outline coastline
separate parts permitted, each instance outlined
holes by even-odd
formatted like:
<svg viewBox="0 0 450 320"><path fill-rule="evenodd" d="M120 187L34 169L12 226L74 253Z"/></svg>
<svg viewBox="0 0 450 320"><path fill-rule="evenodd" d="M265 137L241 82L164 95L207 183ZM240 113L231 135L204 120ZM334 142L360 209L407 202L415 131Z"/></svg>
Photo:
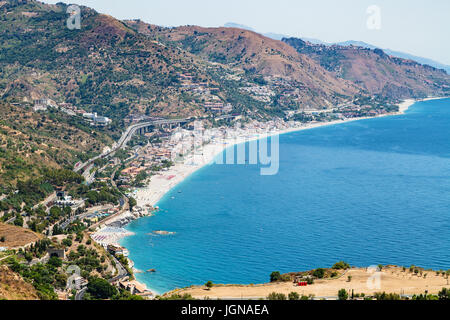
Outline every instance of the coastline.
<svg viewBox="0 0 450 320"><path fill-rule="evenodd" d="M384 114L374 117L363 117L325 122L311 123L304 126L286 129L262 134L258 134L252 137L242 137L225 140L225 144L217 144L211 143L203 146L201 150L196 150L196 153L188 155L183 163L177 163L168 170L152 177L146 187L135 190L134 194L138 206L143 207L150 206L157 207L162 198L174 188L194 173L207 165L211 165L216 157L221 154L228 148L251 141L263 139L268 137L307 130L322 127L357 121L404 114L409 108L417 102L443 98L428 98L423 100L408 99L399 104L399 111L395 113Z"/></svg>
<svg viewBox="0 0 450 320"><path fill-rule="evenodd" d="M139 207L146 207L151 206L156 208L161 200L174 188L194 173L206 166L212 164L217 156L223 153L227 148L251 141L265 138L277 135L281 135L289 133L350 122L404 114L409 108L417 102L441 99L446 97L438 97L417 100L415 99L408 99L399 104L399 112L385 114L374 117L365 117L353 118L328 122L311 123L304 126L291 128L269 132L262 134L256 134L250 136L227 139L224 143L219 144L215 143L210 143L203 146L198 150L186 156L183 163L177 163L172 167L166 171L151 177L145 188L136 189L134 193L135 198ZM117 243L130 235L128 234L116 239ZM146 287L156 295L161 294L146 285Z"/></svg>

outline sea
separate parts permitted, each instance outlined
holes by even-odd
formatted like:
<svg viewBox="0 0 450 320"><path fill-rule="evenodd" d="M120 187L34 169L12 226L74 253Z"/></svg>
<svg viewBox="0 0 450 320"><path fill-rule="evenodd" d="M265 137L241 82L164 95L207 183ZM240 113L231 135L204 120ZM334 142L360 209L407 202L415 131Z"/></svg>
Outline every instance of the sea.
<svg viewBox="0 0 450 320"><path fill-rule="evenodd" d="M207 283L236 284L267 283L273 270L283 273L309 270L321 267L330 267L336 262L343 260L354 266L366 267L378 264L408 266L413 265L440 270L450 269L450 98L416 103L403 114L344 123L284 134L279 137L279 171L277 175L263 176L259 165L206 165L175 187L158 203L160 210L155 216L136 220L126 227L136 235L122 239L121 244L128 248L136 269L143 271L136 274L137 279L159 294L178 288ZM168 236L152 234L157 229L176 233ZM145 272L150 269L156 269L153 273Z"/></svg>

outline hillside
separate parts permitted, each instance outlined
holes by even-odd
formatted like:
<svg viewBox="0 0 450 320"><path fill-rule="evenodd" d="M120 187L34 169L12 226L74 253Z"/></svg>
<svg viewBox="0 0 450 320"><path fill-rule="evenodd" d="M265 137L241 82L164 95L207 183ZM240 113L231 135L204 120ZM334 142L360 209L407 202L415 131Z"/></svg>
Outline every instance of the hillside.
<svg viewBox="0 0 450 320"><path fill-rule="evenodd" d="M55 169L72 168L75 163L81 160L85 160L92 156L102 152L103 147L112 144L112 140L106 133L90 127L80 118L68 116L64 113L54 110L47 113L35 113L31 108L24 105L16 105L0 102L0 194L7 192L16 187L18 182L42 176L43 169Z"/></svg>
<svg viewBox="0 0 450 320"><path fill-rule="evenodd" d="M7 300L39 300L39 297L35 289L31 284L24 281L20 276L9 269L8 267L0 265L0 300L4 299Z"/></svg>
<svg viewBox="0 0 450 320"><path fill-rule="evenodd" d="M351 81L362 87L372 94L377 94L385 97L401 99L410 97L445 96L450 94L450 77L444 70L440 70L427 65L422 65L416 62L387 55L380 49L372 49L354 46L329 46L309 43L297 38L284 38L284 42L290 45L300 53L309 56L327 70L334 73L337 77Z"/></svg>
<svg viewBox="0 0 450 320"><path fill-rule="evenodd" d="M165 28L147 24L138 20L122 21L82 6L82 26L80 30L70 30L65 27L67 4L50 5L31 0L9 0L1 2L0 15L0 97L4 100L23 103L46 97L60 103L69 103L87 111L93 111L120 122L130 114L171 117L206 115L205 102L231 103L232 111L256 118L265 119L275 116L282 116L287 109L321 109L352 100L355 95L378 95L394 99L449 94L449 76L442 71L407 60L388 56L380 50L372 50L356 47L313 45L298 39L275 40L249 30L234 28L205 28L194 26ZM257 86L270 86L268 91Z"/></svg>
<svg viewBox="0 0 450 320"><path fill-rule="evenodd" d="M209 61L243 69L247 75L257 75L265 77L282 79L294 83L296 87L304 88L305 94L301 96L300 103L309 103L316 106L325 105L329 102L338 103L360 92L360 88L352 83L336 79L334 75L324 69L307 56L298 54L293 48L283 42L272 39L248 30L233 28L205 28L194 26L188 26L173 28L165 28L141 23L139 25L133 24L136 30L173 46L180 46L184 49Z"/></svg>
<svg viewBox="0 0 450 320"><path fill-rule="evenodd" d="M49 5L30 0L18 2L10 0L4 3L0 11L0 66L1 70L0 89L3 99L15 99L20 102L49 97L58 103L64 102L117 119L122 119L130 113L145 113L155 115L176 116L189 114L193 115L201 113L193 103L186 102L181 92L176 88L178 72L194 73L201 81L213 81L204 71L205 67L198 59L178 49L168 48L137 33L120 21L109 16L98 13L90 8L82 7L82 28L78 30L70 30L64 26L68 17L65 4Z"/></svg>
<svg viewBox="0 0 450 320"><path fill-rule="evenodd" d="M42 239L42 236L27 229L16 226L11 225L2 223L0 223L0 239L5 240L0 242L0 247L13 248L21 247L31 243L37 242L35 241Z"/></svg>
<svg viewBox="0 0 450 320"><path fill-rule="evenodd" d="M424 65L428 65L438 69L443 69L450 75L450 65L443 64L428 58L421 57L407 53L393 50L389 49L384 49L380 48L388 55L408 60L412 60ZM375 49L379 47L360 41L355 41L352 40L348 41L336 43L336 45L343 46L357 46L371 49ZM326 45L332 45L331 43ZM325 42L321 44L326 44ZM309 41L304 39L302 40Z"/></svg>
<svg viewBox="0 0 450 320"><path fill-rule="evenodd" d="M205 102L219 102L232 105L232 111L263 119L283 115L278 104L271 101L259 101L240 88L255 85L255 77L270 74L289 74L295 78L302 78L304 83L295 83L295 87L304 86L301 101L308 102L313 107L330 104L351 96L358 90L349 84L341 85L335 78L311 61L303 60L304 68L296 61L285 63L273 54L267 54L258 66L257 72L243 73L247 66L213 63L196 52L189 52L177 43L170 45L157 40L161 35L153 36L135 29L140 25L130 22L125 23L86 7L81 7L82 25L81 30L70 30L64 26L68 17L66 4L50 5L31 0L21 1L8 0L3 2L0 12L0 70L0 99L16 102L31 102L36 99L49 98L58 103L68 103L87 111L92 111L111 118L119 123L129 115L137 114L151 116L176 117L205 116ZM283 51L290 47L280 42L275 42ZM291 55L299 56L294 50L289 49Z"/></svg>

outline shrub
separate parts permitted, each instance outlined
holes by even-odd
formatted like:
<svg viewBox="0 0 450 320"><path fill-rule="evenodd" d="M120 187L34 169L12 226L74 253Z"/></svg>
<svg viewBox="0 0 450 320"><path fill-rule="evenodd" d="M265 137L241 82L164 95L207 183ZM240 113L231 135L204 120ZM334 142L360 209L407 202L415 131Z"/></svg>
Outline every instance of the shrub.
<svg viewBox="0 0 450 320"><path fill-rule="evenodd" d="M290 275L288 274L283 274L282 276L281 274L281 279L280 281L284 282L288 282L292 281L292 279Z"/></svg>
<svg viewBox="0 0 450 320"><path fill-rule="evenodd" d="M281 293L277 293L273 292L274 293L269 294L267 298L269 300L287 300L287 299L286 295Z"/></svg>
<svg viewBox="0 0 450 320"><path fill-rule="evenodd" d="M88 287L88 291L94 298L101 299L108 299L115 295L117 292L116 288L110 284L107 280L100 278L92 278L90 279L89 280Z"/></svg>
<svg viewBox="0 0 450 320"><path fill-rule="evenodd" d="M62 260L59 258L55 256L54 256L49 259L48 264L56 268L58 268L62 266Z"/></svg>
<svg viewBox="0 0 450 320"><path fill-rule="evenodd" d="M332 268L332 269L339 270L345 270L350 268L350 265L347 263L343 261L338 261L340 262L335 263Z"/></svg>
<svg viewBox="0 0 450 320"><path fill-rule="evenodd" d="M212 281L208 281L205 285L209 290L214 286L214 285Z"/></svg>
<svg viewBox="0 0 450 320"><path fill-rule="evenodd" d="M450 289L448 288L443 288L439 293L438 296L440 301L441 300L450 300Z"/></svg>
<svg viewBox="0 0 450 320"><path fill-rule="evenodd" d="M66 247L71 247L72 245L72 240L68 238L67 238L63 240L62 241L62 245L64 245Z"/></svg>
<svg viewBox="0 0 450 320"><path fill-rule="evenodd" d="M340 291L339 289L338 296L338 300L348 300L348 294L346 290L347 289L341 289Z"/></svg>
<svg viewBox="0 0 450 320"><path fill-rule="evenodd" d="M381 293L375 293L374 296L377 300L401 300L399 295L394 293L390 293L388 294L385 292Z"/></svg>
<svg viewBox="0 0 450 320"><path fill-rule="evenodd" d="M323 278L325 274L325 270L321 268L316 269L313 273L313 276L317 278L321 279Z"/></svg>
<svg viewBox="0 0 450 320"><path fill-rule="evenodd" d="M279 271L275 271L271 273L270 278L270 282L274 282L281 281L282 279L281 275Z"/></svg>
<svg viewBox="0 0 450 320"><path fill-rule="evenodd" d="M300 295L296 292L291 292L290 294L289 292L288 299L291 300L300 300Z"/></svg>

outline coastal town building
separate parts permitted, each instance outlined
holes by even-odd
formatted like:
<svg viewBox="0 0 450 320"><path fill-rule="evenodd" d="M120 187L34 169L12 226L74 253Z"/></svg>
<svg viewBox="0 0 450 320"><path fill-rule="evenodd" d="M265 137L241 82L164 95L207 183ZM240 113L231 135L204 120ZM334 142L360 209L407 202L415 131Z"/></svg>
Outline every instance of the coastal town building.
<svg viewBox="0 0 450 320"><path fill-rule="evenodd" d="M38 99L33 101L34 103L33 109L35 112L40 111L45 111L50 107L58 108L58 106L53 100L49 99Z"/></svg>
<svg viewBox="0 0 450 320"><path fill-rule="evenodd" d="M129 252L126 248L113 244L111 244L107 246L107 248L108 252L117 257L120 256L128 257L129 253Z"/></svg>
<svg viewBox="0 0 450 320"><path fill-rule="evenodd" d="M222 102L205 102L204 106L205 112L220 113L227 113L232 112L233 108L233 106L229 103L225 104Z"/></svg>
<svg viewBox="0 0 450 320"><path fill-rule="evenodd" d="M47 249L47 253L48 253L50 257L55 257L53 256L60 258L64 260L66 259L65 250L62 248L50 247Z"/></svg>
<svg viewBox="0 0 450 320"><path fill-rule="evenodd" d="M136 281L123 281L119 282L119 287L128 291L133 295L137 295L146 298L153 298L153 293L146 288L146 286Z"/></svg>
<svg viewBox="0 0 450 320"><path fill-rule="evenodd" d="M71 279L71 283L69 283L67 284L72 286L70 287L77 290L80 290L84 288L88 285L88 281L82 277L80 276L76 276L72 278Z"/></svg>

